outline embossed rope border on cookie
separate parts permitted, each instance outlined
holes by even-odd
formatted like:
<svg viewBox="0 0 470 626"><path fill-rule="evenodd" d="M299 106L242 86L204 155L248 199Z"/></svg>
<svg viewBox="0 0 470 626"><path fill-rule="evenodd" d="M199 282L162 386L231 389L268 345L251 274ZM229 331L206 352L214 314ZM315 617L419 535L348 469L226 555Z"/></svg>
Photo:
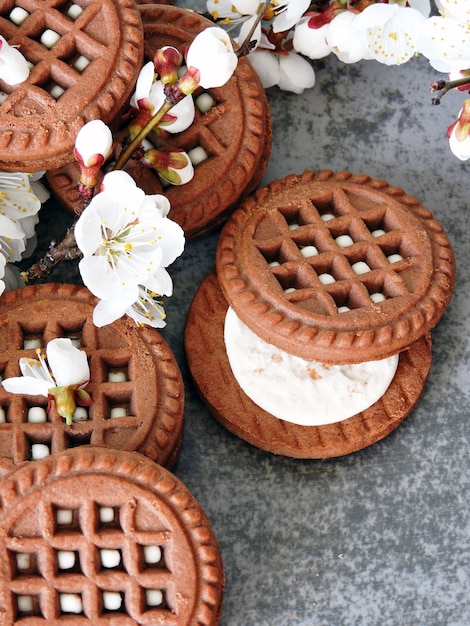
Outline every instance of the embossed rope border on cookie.
<svg viewBox="0 0 470 626"><path fill-rule="evenodd" d="M222 293L214 271L202 283L195 295L189 311L185 332L185 348L190 370L199 394L216 420L231 432L252 445L269 452L294 458L313 459L336 457L352 453L375 443L390 434L407 416L417 403L423 391L431 364L431 335L427 333L400 354L397 372L385 394L372 406L350 418L335 423L319 426L302 426L276 418L255 404L242 390L232 373L225 348L224 335L224 323L228 305Z"/></svg>
<svg viewBox="0 0 470 626"><path fill-rule="evenodd" d="M18 468L0 480L0 610L5 624L16 624L15 605L18 595L39 596L38 615L29 616L28 624L46 620L54 624L70 618L97 626L112 623L112 611L103 611L101 597L104 591L119 592L123 595L123 608L116 612L116 623L154 624L159 623L176 626L214 626L218 623L222 605L224 575L218 544L205 512L185 485L171 473L140 454L85 446L62 452ZM75 618L58 610L60 593L80 594L84 612ZM76 551L80 569L70 573L58 570L56 551L61 550ZM118 570L100 567L99 548L120 549L122 565ZM142 554L144 545L160 545L165 561L158 567L146 567ZM37 572L29 576L16 571L15 554L34 554ZM165 602L163 606L147 607L145 601L146 589L162 589ZM111 526L101 523L100 507L113 509L115 520ZM59 525L57 510L69 510L73 512L71 524Z"/></svg>
<svg viewBox="0 0 470 626"><path fill-rule="evenodd" d="M3 378L20 375L18 361L21 356L36 357L34 349L24 349L24 338L38 338L44 350L48 342L57 337L70 337L79 341L89 360L91 381L87 386L94 403L88 410L88 420L75 421L69 427L53 408L49 413L47 421L42 423L29 423L27 419L28 408L32 406L47 406L47 397L9 394L0 386L0 402L6 414L6 421L0 425L0 466L8 466L30 460L29 452L32 441L46 443L52 452L87 443L140 452L162 465L171 467L175 460L182 440L184 417L184 391L181 373L171 350L165 340L155 329L137 326L134 321L124 318L101 328L95 327L91 317L97 300L87 289L76 285L48 283L41 285L29 286L4 293L0 300L0 367ZM108 371L123 369L127 374L124 382L109 382ZM127 406L126 416L111 417L112 406Z"/></svg>
<svg viewBox="0 0 470 626"><path fill-rule="evenodd" d="M61 6L67 5L56 0L28 0L18 5L28 10L29 16L18 26L9 19L10 11L16 6L16 2L3 3L0 15L0 33L13 45L17 45L34 67L25 82L12 88L2 85L9 96L0 106L0 169L11 171L26 171L56 168L73 160L73 147L78 130L89 120L100 119L107 123L113 120L131 93L140 68L143 54L142 28L139 10L132 0L90 0L80 3L84 11L74 20L61 12ZM56 31L60 38L50 49L41 43L40 36L47 28ZM75 68L74 60L81 54L90 62L82 71ZM51 94L54 84L65 90L57 99Z"/></svg>
<svg viewBox="0 0 470 626"><path fill-rule="evenodd" d="M385 181L346 172L325 171L294 175L272 183L254 193L231 217L221 233L217 249L216 264L218 278L225 296L243 322L266 341L297 356L329 363L361 362L383 358L399 352L423 335L437 323L450 301L455 279L455 262L451 245L441 225L419 201ZM353 242L348 248L340 248L335 237L350 234ZM301 248L316 245L317 255L306 258L301 255ZM358 276L352 266L356 263L367 264L368 271ZM376 291L384 293L384 302L373 302L370 295ZM321 275L332 277L330 284L321 283ZM387 259L396 253L402 258L392 263ZM348 305L349 311L339 312L341 305ZM386 232L376 237L372 233L381 229ZM333 219L325 220L321 216L333 215Z"/></svg>

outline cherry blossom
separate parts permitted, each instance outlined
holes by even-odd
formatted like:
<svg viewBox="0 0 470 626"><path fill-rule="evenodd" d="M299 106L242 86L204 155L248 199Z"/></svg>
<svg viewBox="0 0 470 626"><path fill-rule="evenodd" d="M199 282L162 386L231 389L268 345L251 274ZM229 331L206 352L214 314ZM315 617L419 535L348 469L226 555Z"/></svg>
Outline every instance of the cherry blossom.
<svg viewBox="0 0 470 626"><path fill-rule="evenodd" d="M25 173L18 173L0 172L0 295L10 284L14 287L18 286L16 276L13 276L8 264L17 262L26 256L31 252L29 242L34 241L35 229L39 219L38 213L42 203L49 199L49 193L39 181L43 172L32 175ZM10 276L5 278L5 273Z"/></svg>
<svg viewBox="0 0 470 626"><path fill-rule="evenodd" d="M425 20L416 38L417 49L429 60L432 67L441 72L465 69L470 67L470 22L460 21L452 17L440 16L434 16ZM458 41L459 45L454 44Z"/></svg>
<svg viewBox="0 0 470 626"><path fill-rule="evenodd" d="M209 27L197 35L189 47L186 57L186 62L189 72L192 77L199 85L205 89L222 86L230 79L238 64L238 60L233 48L230 38L226 32L221 28L215 27ZM180 80L185 80L183 76Z"/></svg>
<svg viewBox="0 0 470 626"><path fill-rule="evenodd" d="M367 6L357 17L355 21L355 30L363 30L365 35L368 49L372 58L386 65L398 65L406 62L417 52L416 39L416 34L425 19L424 15L418 10L407 6L401 6L397 4L384 4L380 3Z"/></svg>
<svg viewBox="0 0 470 626"><path fill-rule="evenodd" d="M159 195L146 195L125 171L114 171L104 177L102 191L94 197L77 222L75 229L76 242L83 254L79 269L85 285L100 299L116 303L126 308L138 299L138 286L151 284L156 294L168 295L171 280L166 269L184 250L184 234L182 228L167 217L170 206L166 197Z"/></svg>
<svg viewBox="0 0 470 626"><path fill-rule="evenodd" d="M159 80L155 80L154 62L149 62L143 66L139 76L136 85L135 91L131 99L130 104L136 111L136 116L129 126L129 134L132 140L160 108L164 103L166 98L163 83ZM193 123L195 114L194 102L191 95L187 95L174 105L168 113L158 123L158 128L163 128L170 133L179 133L186 129Z"/></svg>
<svg viewBox="0 0 470 626"><path fill-rule="evenodd" d="M41 395L49 398L50 404L54 403L59 414L66 419L67 424L71 424L77 403L86 407L91 404L90 396L84 389L90 378L90 372L86 353L74 346L69 338L57 338L48 343L46 349L47 364L40 350L37 350L38 359L23 357L18 361L22 376L9 378L2 381L3 386L9 393L29 395Z"/></svg>

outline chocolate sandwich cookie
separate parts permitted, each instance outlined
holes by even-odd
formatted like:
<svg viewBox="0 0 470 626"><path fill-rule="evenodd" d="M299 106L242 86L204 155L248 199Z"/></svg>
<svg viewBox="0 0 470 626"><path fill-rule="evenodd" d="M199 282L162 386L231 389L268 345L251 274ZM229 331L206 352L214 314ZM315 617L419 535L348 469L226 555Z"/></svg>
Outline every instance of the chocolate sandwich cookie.
<svg viewBox="0 0 470 626"><path fill-rule="evenodd" d="M188 240L220 224L236 204L258 186L264 174L270 153L272 135L269 108L264 89L255 71L247 58L240 58L234 74L224 86L194 93L196 113L194 122L187 130L171 136L164 144L170 147L182 149L189 153L203 153L203 160L196 165L193 180L183 185L163 188L157 173L132 161L126 168L134 177L140 187L150 194L165 193L171 205L169 216L183 228ZM210 21L194 12L176 7L157 5L142 5L141 10L144 33L144 51L146 60L152 60L156 50L167 45L175 47L182 52L202 30L214 25ZM79 171L76 163L47 174L48 183L56 197L71 211L79 211L81 206L77 186Z"/></svg>
<svg viewBox="0 0 470 626"><path fill-rule="evenodd" d="M0 171L33 171L53 169L73 160L73 149L77 132L88 121L101 118L106 124L114 119L132 92L141 66L143 52L142 29L139 10L133 0L91 0L72 2L59 2L55 0L5 0L0 6L0 33L12 46L16 46L32 66L29 77L25 82L14 86L9 86L0 82L0 89L4 94L0 108Z"/></svg>
<svg viewBox="0 0 470 626"><path fill-rule="evenodd" d="M30 286L3 294L0 303L0 366L2 379L20 376L19 361L21 357L37 358L36 347L44 351L49 341L59 337L67 337L87 354L90 370L90 381L86 388L94 402L88 407L80 407L71 425L67 425L54 406L47 412L47 397L7 393L0 385L0 467L6 468L50 454L86 444L91 444L126 450L135 450L170 468L176 459L183 436L184 391L181 374L173 354L165 341L154 328L140 327L126 316L100 329L93 325L92 316L96 300L84 287L48 283L44 285Z"/></svg>
<svg viewBox="0 0 470 626"><path fill-rule="evenodd" d="M294 457L319 458L350 453L381 439L397 426L412 409L422 392L431 362L431 328L437 323L451 299L455 276L455 262L450 243L441 226L425 207L399 189L364 175L323 171L288 177L259 190L234 213L222 231L217 248L217 273L208 277L198 291L189 312L185 336L189 364L196 386L216 418L238 436L265 450ZM301 378L288 382L294 369Z"/></svg>
<svg viewBox="0 0 470 626"><path fill-rule="evenodd" d="M168 626L217 626L221 614L224 576L218 544L205 512L187 488L171 473L139 453L84 446L25 464L11 472L0 481L0 613L3 624L48 624L137 625L164 624Z"/></svg>

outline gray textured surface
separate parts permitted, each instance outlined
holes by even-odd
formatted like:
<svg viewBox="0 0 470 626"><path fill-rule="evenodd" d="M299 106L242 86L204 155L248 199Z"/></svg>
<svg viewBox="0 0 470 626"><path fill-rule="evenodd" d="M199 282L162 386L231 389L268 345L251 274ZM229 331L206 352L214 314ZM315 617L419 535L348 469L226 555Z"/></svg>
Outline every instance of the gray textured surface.
<svg viewBox="0 0 470 626"><path fill-rule="evenodd" d="M470 622L470 459L469 448L470 386L468 382L470 289L467 267L470 255L469 220L469 163L461 163L449 152L445 131L460 107L462 95L449 94L439 108L431 106L428 85L437 77L422 58L399 68L387 68L370 61L347 67L330 58L316 64L317 86L300 96L271 90L269 94L274 128L273 154L264 181L309 169L347 169L385 179L419 198L443 224L454 246L459 270L454 300L433 335L434 357L430 378L419 405L400 427L380 443L344 458L325 461L296 461L265 453L234 437L213 420L196 395L187 371L183 349L184 320L195 289L213 266L217 232L188 244L184 254L171 269L176 291L167 306L168 327L163 333L175 352L186 382L186 430L182 449L174 471L192 491L207 512L219 541L226 570L226 591L221 626L468 626ZM72 280L71 266L53 279ZM52 211L48 228L62 228Z"/></svg>

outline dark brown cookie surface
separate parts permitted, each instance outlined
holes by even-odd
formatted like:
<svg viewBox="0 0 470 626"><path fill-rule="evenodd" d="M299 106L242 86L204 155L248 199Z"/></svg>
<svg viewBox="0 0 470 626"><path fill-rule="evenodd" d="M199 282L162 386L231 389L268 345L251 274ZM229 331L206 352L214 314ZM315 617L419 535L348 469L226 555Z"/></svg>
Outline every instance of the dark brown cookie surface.
<svg viewBox="0 0 470 626"><path fill-rule="evenodd" d="M396 375L384 396L370 408L346 420L325 426L300 426L274 417L253 403L240 388L231 371L226 353L223 335L225 315L228 307L214 272L204 280L197 292L190 309L185 332L185 345L189 366L198 391L214 417L233 433L253 445L269 452L297 458L325 458L349 454L374 443L386 436L400 424L413 408L422 393L431 363L431 339L429 334L413 343L409 349L401 353Z"/></svg>
<svg viewBox="0 0 470 626"><path fill-rule="evenodd" d="M201 506L187 488L173 475L141 454L85 446L47 457L16 469L0 481L0 612L3 624L56 624L131 625L164 624L170 626L214 626L218 623L222 605L223 583L223 568L216 538Z"/></svg>
<svg viewBox="0 0 470 626"><path fill-rule="evenodd" d="M300 357L328 363L355 363L384 358L405 349L429 331L439 320L451 298L455 277L455 263L451 245L442 227L425 207L399 189L365 175L326 172L309 172L274 182L252 195L232 216L222 232L217 250L217 275L225 297L245 324L265 341Z"/></svg>
<svg viewBox="0 0 470 626"><path fill-rule="evenodd" d="M3 410L4 422L0 424L0 465L5 467L31 460L35 445L39 444L45 452L51 453L86 444L107 446L111 448L138 451L162 465L171 466L175 460L181 443L183 431L184 392L180 371L170 348L158 332L150 328L139 327L131 320L124 318L102 328L95 327L91 318L96 299L85 288L69 285L49 284L21 288L3 294L0 303L0 366L3 379L21 375L18 362L21 357L35 357L35 344L44 349L48 342L57 337L70 337L88 356L91 379L86 388L92 397L93 405L87 408L86 417L68 426L53 408L41 422L30 414L47 408L47 397L9 394L0 386L0 404Z"/></svg>
<svg viewBox="0 0 470 626"><path fill-rule="evenodd" d="M192 127L165 140L165 145L187 151L202 147L209 157L196 166L194 178L185 185L163 188L157 174L152 170L130 163L128 169L139 185L148 193L165 193L171 204L170 217L184 229L187 238L194 237L219 224L241 199L245 197L258 186L265 171L271 148L271 127L269 109L264 89L254 69L246 58L241 58L233 76L224 86L207 90L214 103L210 109L203 113L196 107L196 117ZM164 45L171 45L183 52L198 33L213 24L205 18L193 12L176 7L157 5L145 5L141 7L145 45L145 59L151 60L156 50ZM48 181L54 193L70 211L80 210L80 202L77 190L78 169L75 163L57 171L48 173Z"/></svg>
<svg viewBox="0 0 470 626"><path fill-rule="evenodd" d="M77 3L52 0L30 0L23 2L5 0L0 6L0 32L11 45L16 46L33 66L28 79L22 84L12 87L0 83L0 89L9 95L0 106L0 171L35 171L55 168L73 160L73 148L78 131L88 120L101 119L107 123L113 120L131 93L141 65L143 51L140 14L133 0L93 0Z"/></svg>

